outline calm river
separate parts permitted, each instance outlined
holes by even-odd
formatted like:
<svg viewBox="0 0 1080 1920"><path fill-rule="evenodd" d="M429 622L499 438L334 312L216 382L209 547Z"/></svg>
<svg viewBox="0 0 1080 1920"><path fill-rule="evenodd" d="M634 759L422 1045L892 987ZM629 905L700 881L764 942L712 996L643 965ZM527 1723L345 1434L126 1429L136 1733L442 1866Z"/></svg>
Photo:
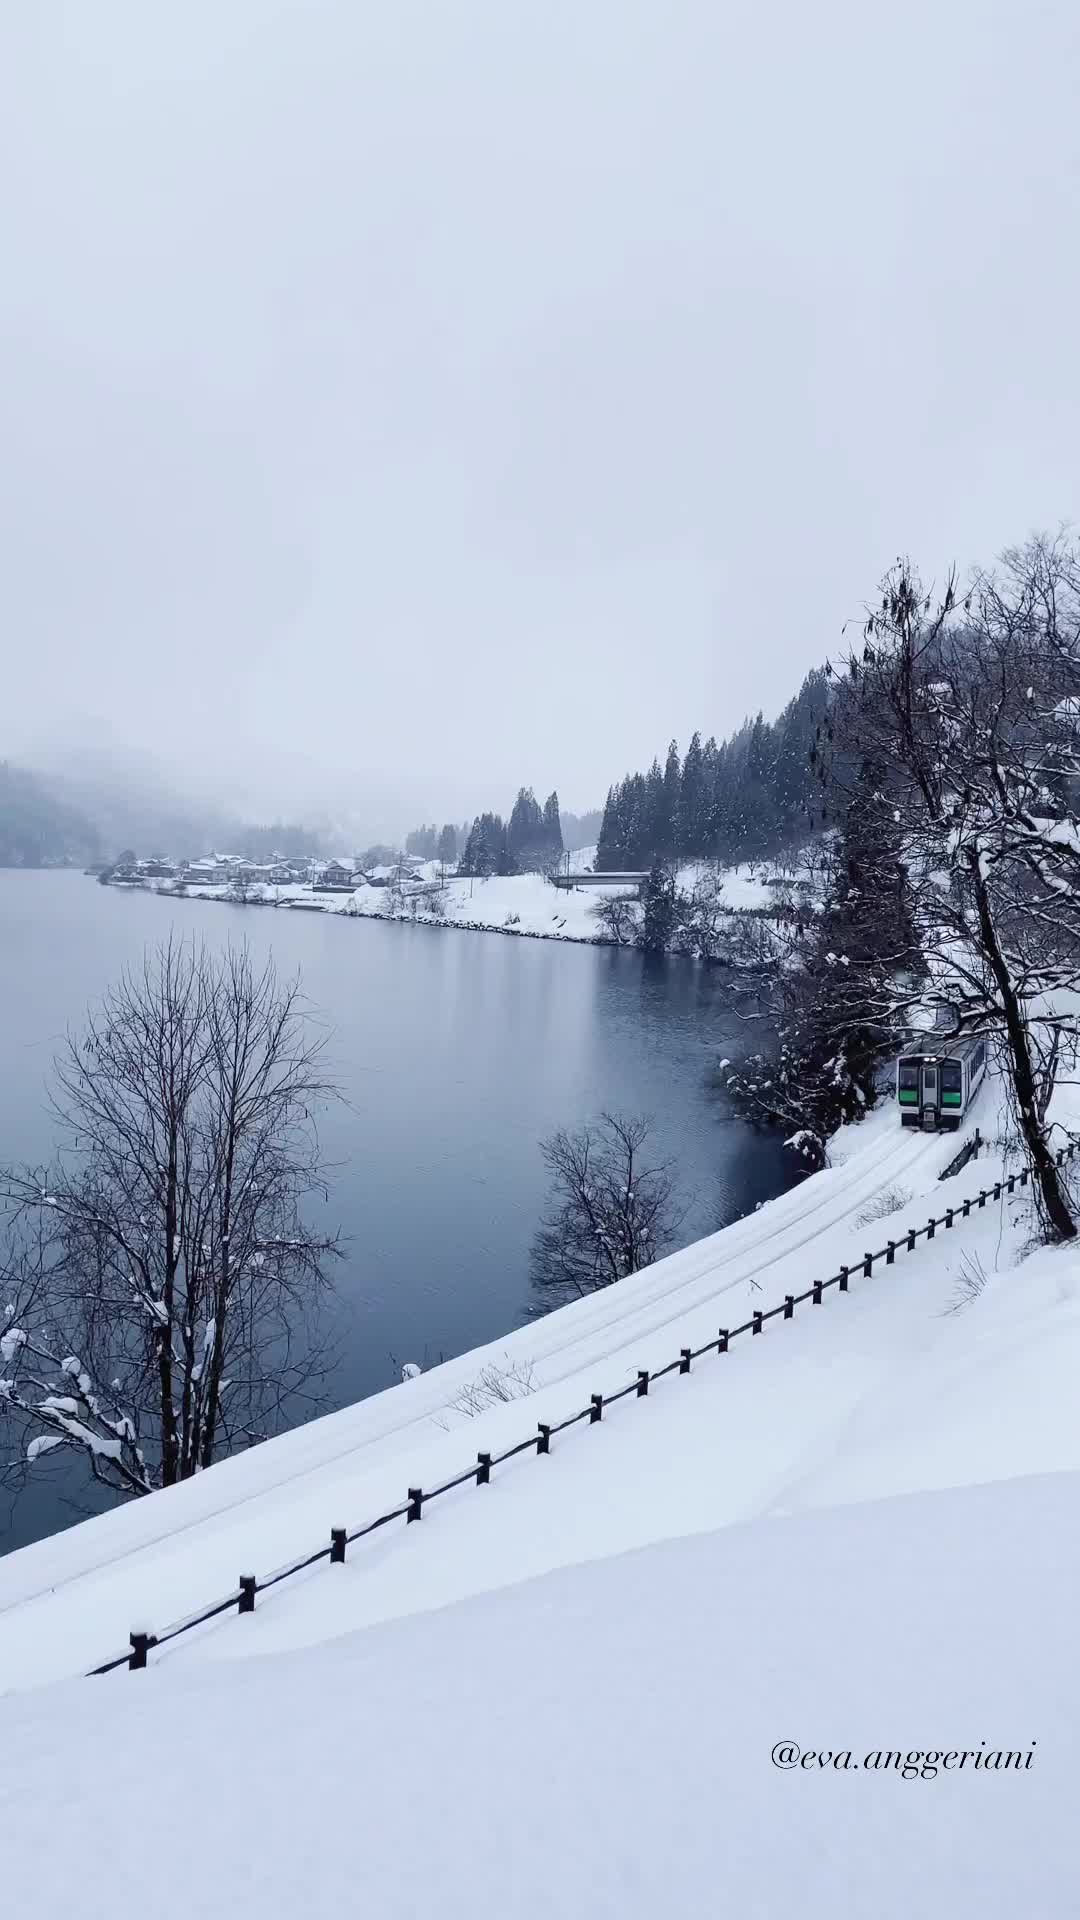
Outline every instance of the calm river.
<svg viewBox="0 0 1080 1920"><path fill-rule="evenodd" d="M336 1168L326 1219L343 1233L346 1254L337 1271L342 1321L341 1359L331 1387L337 1405L391 1384L404 1361L433 1364L521 1325L529 1310L528 1247L546 1196L539 1142L558 1125L576 1126L606 1108L653 1115L658 1150L674 1159L679 1184L691 1202L680 1237L685 1243L736 1218L790 1181L781 1146L723 1119L705 1081L730 1032L719 976L688 962L647 963L632 952L290 911L233 907L106 888L75 872L0 872L0 1163L47 1159L52 1137L44 1090L56 1042L125 966L172 929L214 943L247 939L257 957L271 951L281 972L301 972L306 995L330 1026L328 1062L347 1100L320 1128L326 1157ZM45 1482L10 1506L0 1491L0 1552L77 1518Z"/></svg>

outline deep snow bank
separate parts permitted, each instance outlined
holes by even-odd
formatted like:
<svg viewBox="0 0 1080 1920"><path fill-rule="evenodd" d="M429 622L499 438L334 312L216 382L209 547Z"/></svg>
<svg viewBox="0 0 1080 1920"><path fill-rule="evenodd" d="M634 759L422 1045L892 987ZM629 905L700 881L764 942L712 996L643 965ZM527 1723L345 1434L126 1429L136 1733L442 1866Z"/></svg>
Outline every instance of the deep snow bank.
<svg viewBox="0 0 1080 1920"><path fill-rule="evenodd" d="M156 1920L186 1920L192 1910L276 1920L351 1913L464 1920L495 1913L528 1920L589 1914L640 1920L669 1915L769 1920L795 1914L1065 1919L1080 1901L1073 1826L1074 1731L1080 1707L1074 1597L1080 1577L1080 1478L1065 1474L739 1526L572 1568L432 1614L267 1659L78 1683L5 1702L0 1777L5 1894L13 1914L77 1910L82 1920L102 1920L152 1904ZM778 1742L841 1761L780 1770L769 1757ZM986 1769L985 1757L1010 1753L1021 1765ZM345 1567L340 1582L360 1588L364 1570Z"/></svg>

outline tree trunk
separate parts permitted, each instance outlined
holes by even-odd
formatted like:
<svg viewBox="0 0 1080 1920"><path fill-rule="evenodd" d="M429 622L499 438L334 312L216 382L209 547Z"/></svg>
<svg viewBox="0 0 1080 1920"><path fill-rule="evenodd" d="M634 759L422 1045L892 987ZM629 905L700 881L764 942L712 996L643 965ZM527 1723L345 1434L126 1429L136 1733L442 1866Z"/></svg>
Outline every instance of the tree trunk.
<svg viewBox="0 0 1080 1920"><path fill-rule="evenodd" d="M1000 995L1012 1065L1020 1129L1027 1150L1047 1220L1054 1238L1065 1242L1075 1237L1078 1230L1071 1216L1066 1192L1053 1154L1045 1138L1039 1116L1036 1084L1027 1031L1007 963L1000 947L985 879L978 865L977 855L972 854L969 862L976 898L983 946Z"/></svg>

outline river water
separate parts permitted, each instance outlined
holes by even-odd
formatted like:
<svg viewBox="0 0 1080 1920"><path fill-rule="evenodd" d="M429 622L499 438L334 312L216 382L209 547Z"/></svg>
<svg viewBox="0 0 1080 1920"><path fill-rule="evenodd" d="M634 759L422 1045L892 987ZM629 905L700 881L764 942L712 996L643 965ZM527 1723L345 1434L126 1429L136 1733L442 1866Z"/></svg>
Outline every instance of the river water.
<svg viewBox="0 0 1080 1920"><path fill-rule="evenodd" d="M652 1115L658 1152L672 1158L678 1184L689 1205L679 1238L683 1244L727 1223L791 1182L781 1147L724 1118L706 1085L709 1069L731 1046L720 975L685 960L647 962L635 952L292 911L236 907L102 887L77 872L0 871L0 1163L47 1160L53 1140L45 1086L55 1045L127 963L173 931L215 943L247 939L257 959L271 951L280 972L301 972L305 994L329 1026L328 1062L346 1100L320 1124L324 1151L335 1168L325 1222L342 1231L346 1252L335 1273L340 1299L340 1360L330 1387L338 1405L391 1384L406 1360L428 1365L511 1331L530 1311L527 1257L547 1188L539 1142L558 1125L574 1127L608 1109ZM10 1505L0 1492L0 1552L77 1518L45 1476Z"/></svg>

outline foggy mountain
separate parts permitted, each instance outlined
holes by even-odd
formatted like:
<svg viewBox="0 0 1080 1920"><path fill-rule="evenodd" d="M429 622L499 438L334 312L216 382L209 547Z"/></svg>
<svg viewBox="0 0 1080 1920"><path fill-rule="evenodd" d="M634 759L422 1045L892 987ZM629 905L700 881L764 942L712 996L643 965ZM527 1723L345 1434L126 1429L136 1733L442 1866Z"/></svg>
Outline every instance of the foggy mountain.
<svg viewBox="0 0 1080 1920"><path fill-rule="evenodd" d="M101 856L101 837L93 820L38 776L5 762L0 762L0 867L29 867L87 863Z"/></svg>

